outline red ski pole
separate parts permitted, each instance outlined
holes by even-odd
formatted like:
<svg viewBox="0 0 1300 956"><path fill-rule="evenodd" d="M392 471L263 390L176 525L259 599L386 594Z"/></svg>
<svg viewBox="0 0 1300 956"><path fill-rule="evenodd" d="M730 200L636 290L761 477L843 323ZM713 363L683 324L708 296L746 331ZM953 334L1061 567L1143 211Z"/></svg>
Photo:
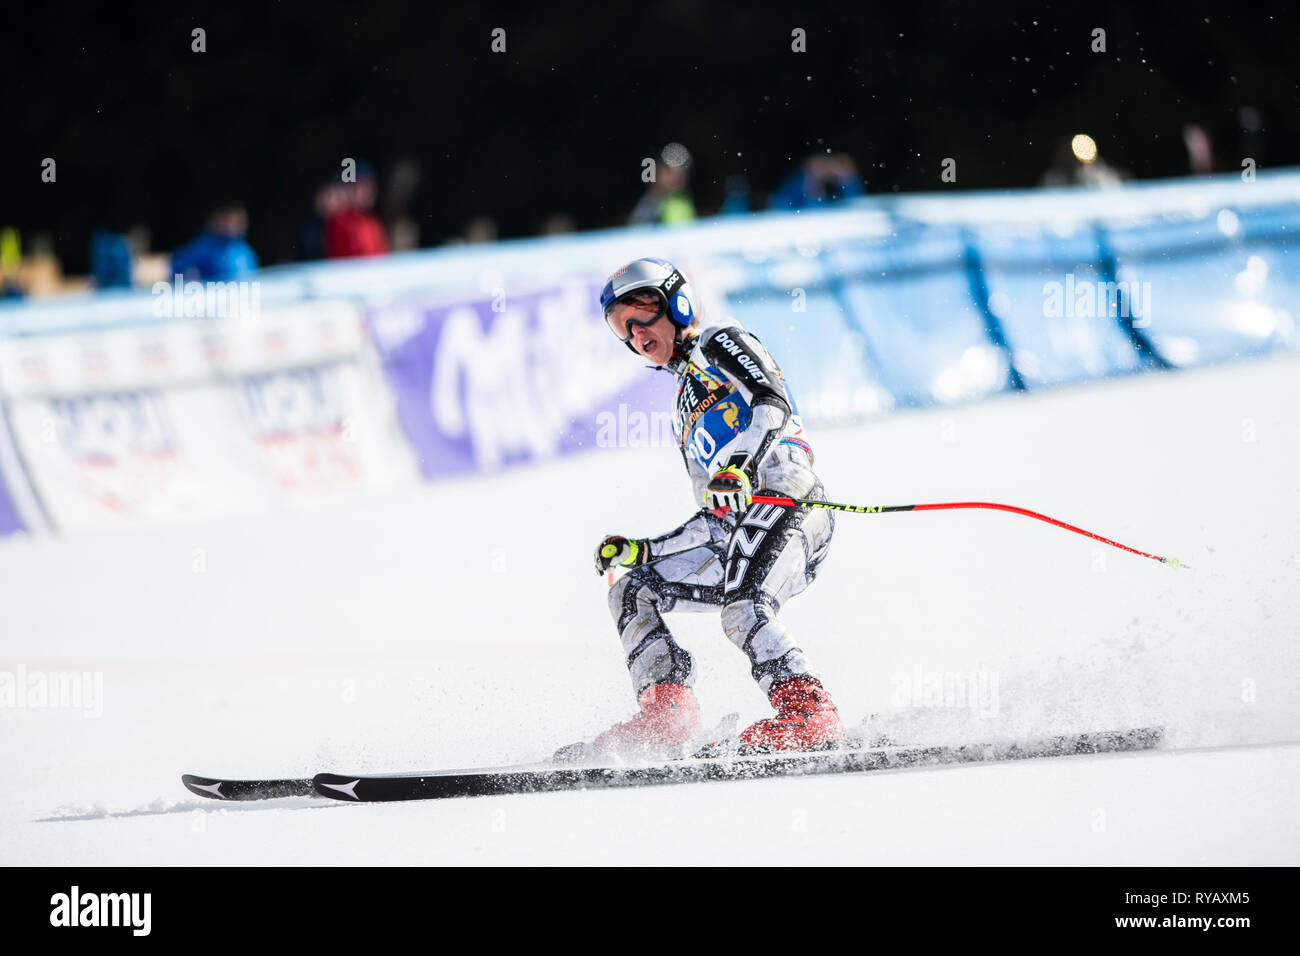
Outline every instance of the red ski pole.
<svg viewBox="0 0 1300 956"><path fill-rule="evenodd" d="M1027 516L1084 536L1130 553L1157 561L1174 568L1191 566L1182 563L1177 557L1165 557L1144 552L1048 516L1024 508L1003 504L987 502L960 502L878 506L859 506L807 499L767 495L754 495L753 503L829 509L854 513L875 514L883 513L967 509L992 509Z"/></svg>

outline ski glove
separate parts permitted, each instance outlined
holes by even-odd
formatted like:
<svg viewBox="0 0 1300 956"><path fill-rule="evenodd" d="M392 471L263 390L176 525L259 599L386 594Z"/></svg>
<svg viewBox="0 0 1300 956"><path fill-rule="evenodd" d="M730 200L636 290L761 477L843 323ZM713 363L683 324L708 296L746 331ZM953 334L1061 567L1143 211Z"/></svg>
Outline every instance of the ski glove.
<svg viewBox="0 0 1300 956"><path fill-rule="evenodd" d="M745 511L752 504L751 479L748 473L749 455L738 455L733 457L726 466L714 473L705 491L704 504L710 509L716 511L728 508L738 513Z"/></svg>
<svg viewBox="0 0 1300 956"><path fill-rule="evenodd" d="M650 549L647 539L630 539L615 535L611 535L604 538L596 548L594 556L597 575L603 574L614 565L629 567L645 564L650 560Z"/></svg>

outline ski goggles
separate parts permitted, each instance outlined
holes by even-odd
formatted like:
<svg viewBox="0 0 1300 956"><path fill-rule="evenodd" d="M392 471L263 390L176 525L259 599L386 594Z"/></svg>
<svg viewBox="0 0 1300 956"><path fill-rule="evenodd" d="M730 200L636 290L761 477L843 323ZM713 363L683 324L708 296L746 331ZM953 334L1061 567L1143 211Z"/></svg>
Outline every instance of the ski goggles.
<svg viewBox="0 0 1300 956"><path fill-rule="evenodd" d="M645 290L639 290L611 303L605 310L605 317L608 328L625 344L630 344L633 335L632 326L649 327L667 314L667 303L663 298Z"/></svg>

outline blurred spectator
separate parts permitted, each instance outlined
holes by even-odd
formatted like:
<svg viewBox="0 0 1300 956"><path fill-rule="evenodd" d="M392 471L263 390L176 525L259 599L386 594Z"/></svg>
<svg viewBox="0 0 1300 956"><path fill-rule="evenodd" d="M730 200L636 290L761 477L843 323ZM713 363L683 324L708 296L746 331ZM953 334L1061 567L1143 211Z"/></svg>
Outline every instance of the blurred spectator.
<svg viewBox="0 0 1300 956"><path fill-rule="evenodd" d="M1190 172L1194 175L1208 175L1214 172L1216 165L1214 159L1211 140L1205 128L1196 124L1189 124L1184 126L1182 132L1184 143L1188 153L1189 166Z"/></svg>
<svg viewBox="0 0 1300 956"><path fill-rule="evenodd" d="M248 214L242 205L231 203L219 207L212 213L203 232L173 254L171 268L172 274L180 274L187 280L212 281L226 281L257 270L259 265L257 255L245 239L248 223Z"/></svg>
<svg viewBox="0 0 1300 956"><path fill-rule="evenodd" d="M418 160L409 156L400 156L388 168L385 180L386 185L383 198L383 219L393 251L409 251L419 247L419 222L410 212L421 182L421 170Z"/></svg>
<svg viewBox="0 0 1300 956"><path fill-rule="evenodd" d="M366 163L357 163L355 182L342 183L343 200L339 208L331 213L325 221L324 236L324 250L327 258L381 255L389 252L389 244L382 224L374 212L378 189L373 167Z"/></svg>
<svg viewBox="0 0 1300 956"><path fill-rule="evenodd" d="M471 244L496 242L499 237L499 230L497 221L489 216L480 216L470 219L465 228L464 241Z"/></svg>
<svg viewBox="0 0 1300 956"><path fill-rule="evenodd" d="M862 195L864 191L854 160L845 154L811 155L769 197L769 209L797 209L848 199Z"/></svg>
<svg viewBox="0 0 1300 956"><path fill-rule="evenodd" d="M21 263L21 241L19 231L12 227L7 227L0 231L0 274L8 275L17 271Z"/></svg>
<svg viewBox="0 0 1300 956"><path fill-rule="evenodd" d="M1264 123L1264 117L1260 110L1254 106L1244 105L1239 108L1237 116L1242 135L1240 147L1240 157L1245 158L1251 158L1258 164L1263 164L1265 159L1264 154L1265 145L1263 141Z"/></svg>
<svg viewBox="0 0 1300 956"><path fill-rule="evenodd" d="M0 234L0 299L22 298L24 293L20 283L18 274L21 264L21 244L18 230L7 226Z"/></svg>
<svg viewBox="0 0 1300 956"><path fill-rule="evenodd" d="M103 229L97 229L92 233L91 246L91 270L95 284L99 289L118 288L128 288L132 285L133 269L133 260L129 238L125 234L113 233Z"/></svg>
<svg viewBox="0 0 1300 956"><path fill-rule="evenodd" d="M1080 133L1060 141L1053 154L1052 162L1041 181L1043 186L1083 186L1097 188L1113 187L1132 177L1126 172L1109 164L1102 159L1095 141L1089 135Z"/></svg>
<svg viewBox="0 0 1300 956"><path fill-rule="evenodd" d="M725 197L718 215L728 216L747 213L751 211L751 186L746 176L738 174L733 174L727 178L724 185Z"/></svg>
<svg viewBox="0 0 1300 956"><path fill-rule="evenodd" d="M299 261L315 261L325 258L325 227L329 218L342 208L346 202L344 185L332 177L319 184L313 198L313 211L310 217L304 221L299 230L296 257Z"/></svg>
<svg viewBox="0 0 1300 956"><path fill-rule="evenodd" d="M558 213L549 216L543 220L539 231L543 235L551 236L574 233L577 229L577 222L570 214Z"/></svg>
<svg viewBox="0 0 1300 956"><path fill-rule="evenodd" d="M646 192L633 209L628 221L631 226L656 223L671 224L688 222L695 219L696 213L692 198L687 188L692 160L689 151L679 143L669 143L661 152L660 160L655 166L655 179L647 185Z"/></svg>

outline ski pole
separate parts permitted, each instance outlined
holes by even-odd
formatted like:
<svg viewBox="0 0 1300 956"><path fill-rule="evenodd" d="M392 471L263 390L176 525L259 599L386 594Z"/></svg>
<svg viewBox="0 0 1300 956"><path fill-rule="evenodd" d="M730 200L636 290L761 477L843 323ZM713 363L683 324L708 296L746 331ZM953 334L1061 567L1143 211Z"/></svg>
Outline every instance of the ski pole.
<svg viewBox="0 0 1300 956"><path fill-rule="evenodd" d="M1177 557L1164 557L1144 552L1048 516L1024 508L1003 504L987 502L959 502L877 506L859 506L807 499L768 495L753 495L753 503L819 508L856 513L870 514L965 509L992 509L1027 516L1084 536L1130 553L1157 561L1174 568L1191 566L1182 563Z"/></svg>

